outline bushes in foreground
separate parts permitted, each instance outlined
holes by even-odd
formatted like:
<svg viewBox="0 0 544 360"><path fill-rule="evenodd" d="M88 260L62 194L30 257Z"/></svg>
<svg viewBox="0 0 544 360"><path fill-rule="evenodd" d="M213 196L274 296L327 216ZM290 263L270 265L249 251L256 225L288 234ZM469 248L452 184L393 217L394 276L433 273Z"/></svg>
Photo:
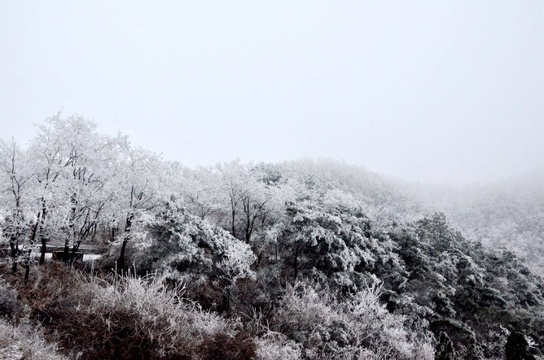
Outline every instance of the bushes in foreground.
<svg viewBox="0 0 544 360"><path fill-rule="evenodd" d="M18 288L20 306L13 319L19 319L19 326L6 321L0 323L0 335L5 341L0 344L0 355L11 351L16 358L45 359L75 358L80 359L248 359L320 359L324 358L347 359L432 359L432 348L427 342L417 343L403 327L403 318L389 313L379 304L377 287L365 290L355 295L347 302L341 302L325 291L316 290L308 284L300 283L286 289L281 297L272 317L265 318L257 313L244 322L234 316L227 318L201 309L199 305L183 298L183 288L169 288L162 277L121 277L110 275L105 277L91 276L58 264L50 264L45 267L42 275L25 285L13 278L12 285ZM39 349L46 349L49 358L40 355ZM28 325L29 319L36 320L40 324Z"/></svg>
<svg viewBox="0 0 544 360"><path fill-rule="evenodd" d="M0 283L0 318L12 319L16 313L18 308L17 296L17 292L5 286L4 284Z"/></svg>
<svg viewBox="0 0 544 360"><path fill-rule="evenodd" d="M305 284L298 283L288 287L278 309L271 320L272 328L303 345L304 358L315 359L331 358L338 359L415 359L422 360L434 358L434 351L428 340L416 341L404 327L404 317L389 313L379 301L380 289L377 285L361 290L340 302L328 290L319 291Z"/></svg>
<svg viewBox="0 0 544 360"><path fill-rule="evenodd" d="M139 278L135 277L91 277L62 265L52 264L44 270L44 276L36 278L34 282L20 291L21 296L29 306L29 317L40 322L49 341L58 342L61 351L72 358L84 359L215 359L220 352L223 359L249 359L255 357L255 344L243 333L235 322L224 319L217 315L201 310L198 305L182 300L182 289L167 289L160 277Z"/></svg>
<svg viewBox="0 0 544 360"><path fill-rule="evenodd" d="M0 318L0 359L20 360L62 360L67 358L58 353L56 344L48 342L44 339L41 330L31 325L26 321L16 325L4 318Z"/></svg>

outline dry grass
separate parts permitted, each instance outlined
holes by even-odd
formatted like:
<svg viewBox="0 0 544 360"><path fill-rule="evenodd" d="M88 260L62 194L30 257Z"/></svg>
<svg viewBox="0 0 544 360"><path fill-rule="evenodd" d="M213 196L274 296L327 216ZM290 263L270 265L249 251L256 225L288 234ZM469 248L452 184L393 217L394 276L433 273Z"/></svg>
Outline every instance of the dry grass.
<svg viewBox="0 0 544 360"><path fill-rule="evenodd" d="M319 291L306 284L300 283L288 288L279 306L271 320L271 328L302 345L302 351L305 358L314 359L406 359L421 360L434 358L434 352L429 341L418 343L412 340L409 333L404 327L404 317L390 314L379 301L380 287L374 286L362 290L348 298L340 301L326 289Z"/></svg>
<svg viewBox="0 0 544 360"><path fill-rule="evenodd" d="M161 276L92 276L61 264L47 264L28 284L23 284L14 277L11 281L16 288L21 303L15 307L21 309L15 318L29 318L38 321L43 329L43 336L32 327L21 327L16 331L4 324L4 331L14 331L16 340L11 340L4 346L16 359L23 350L33 354L41 347L52 349L48 353L53 357L60 352L69 358L82 360L93 359L181 359L218 359L231 360L238 359L287 360L303 358L310 359L431 359L434 354L429 342L415 343L403 326L403 318L389 313L379 302L379 287L370 288L355 295L345 301L339 301L325 289L321 292L306 284L288 287L272 312L266 316L255 313L252 319L243 324L236 318L227 319L215 313L203 310L198 304L185 298L183 286L172 288ZM14 292L6 291L5 299L13 299Z"/></svg>
<svg viewBox="0 0 544 360"><path fill-rule="evenodd" d="M17 292L14 290L9 288L4 284L0 282L0 318L5 317L9 319L13 319L17 313L19 308L17 298Z"/></svg>
<svg viewBox="0 0 544 360"><path fill-rule="evenodd" d="M131 276L125 277L111 276L107 278L92 277L60 264L50 264L30 283L26 285L15 283L30 318L38 320L43 327L46 340L58 343L60 351L70 358L87 359L216 359L219 353L222 359L255 359L255 343L241 331L237 322L226 320L215 314L203 310L195 303L183 300L181 288L169 289L161 277L142 278Z"/></svg>
<svg viewBox="0 0 544 360"><path fill-rule="evenodd" d="M56 344L47 342L43 337L41 329L31 326L26 320L16 326L5 319L0 318L0 359L19 360L62 360L67 358L58 353Z"/></svg>

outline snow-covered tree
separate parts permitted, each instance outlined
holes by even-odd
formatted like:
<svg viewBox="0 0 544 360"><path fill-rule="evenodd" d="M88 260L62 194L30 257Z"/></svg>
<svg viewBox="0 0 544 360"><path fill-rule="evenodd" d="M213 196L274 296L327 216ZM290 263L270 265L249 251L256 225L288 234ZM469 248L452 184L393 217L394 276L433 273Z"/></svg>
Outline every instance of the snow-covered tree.
<svg viewBox="0 0 544 360"><path fill-rule="evenodd" d="M170 192L166 190L164 185L168 183L165 178L165 169L161 158L154 153L140 148L133 148L126 137L120 147L120 161L114 175L117 188L115 200L116 212L122 216L118 218L118 224L124 224L124 229L121 238L121 247L117 265L118 269L122 271L125 267L125 254L126 246L134 231L134 227L139 225L139 221L149 215L151 211L169 197Z"/></svg>
<svg viewBox="0 0 544 360"><path fill-rule="evenodd" d="M18 258L20 250L19 245L26 240L27 224L26 217L31 214L28 214L31 201L30 186L31 180L34 175L32 167L26 153L16 143L13 139L9 142L0 139L0 183L2 187L0 190L0 199L2 206L4 220L2 227L2 233L9 241L13 272L16 271L17 267Z"/></svg>
<svg viewBox="0 0 544 360"><path fill-rule="evenodd" d="M255 257L249 245L235 238L226 231L192 214L175 204L170 203L159 213L155 219L150 220L147 226L151 240L139 258L135 259L136 264L140 271L160 271L171 279L177 281L185 281L191 284L201 282L203 278L211 282L216 282L218 287L223 293L223 309L228 310L231 300L232 289L240 279L255 277L251 267L255 261Z"/></svg>
<svg viewBox="0 0 544 360"><path fill-rule="evenodd" d="M48 119L45 125L40 125L38 134L29 150L35 159L36 175L35 199L38 203L38 222L41 231L45 230L46 224L49 229L64 237L64 259L68 260L68 254L71 244L73 252L78 249L79 244L95 232L98 225L103 219L105 210L113 198L114 191L109 183L112 178L109 164L115 151L115 140L97 133L96 124L80 116L75 115L63 119L59 114ZM43 244L47 235L40 232Z"/></svg>
<svg viewBox="0 0 544 360"><path fill-rule="evenodd" d="M193 214L218 225L222 223L227 211L224 206L226 202L226 195L223 190L223 185L221 179L221 174L217 168L200 166L194 169L185 168L181 171L178 191L182 201L186 209Z"/></svg>
<svg viewBox="0 0 544 360"><path fill-rule="evenodd" d="M243 165L236 161L222 165L219 169L221 173L224 191L227 195L229 214L229 228L233 236L237 237L251 243L255 231L263 229L269 220L276 218L284 213L285 204L294 199L294 192L288 183L281 181L271 181L269 174L259 167L252 164Z"/></svg>

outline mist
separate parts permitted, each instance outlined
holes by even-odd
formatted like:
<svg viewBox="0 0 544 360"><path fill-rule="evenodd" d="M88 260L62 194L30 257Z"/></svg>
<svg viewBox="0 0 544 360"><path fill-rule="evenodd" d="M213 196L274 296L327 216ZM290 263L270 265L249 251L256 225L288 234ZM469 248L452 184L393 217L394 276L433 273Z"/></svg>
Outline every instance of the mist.
<svg viewBox="0 0 544 360"><path fill-rule="evenodd" d="M234 3L211 1L175 3L163 0L149 4L124 1L81 3L65 1L45 1L31 5L14 1L3 2L0 14L0 45L4 52L0 60L0 121L3 139L12 136L23 144L34 135L33 125L58 112L68 115L76 113L96 121L100 131L112 135L120 131L128 135L133 143L190 166L211 164L232 160L273 162L301 158L334 158L400 179L438 184L484 184L513 177L544 167L544 22L544 5L541 1L503 2L486 1L463 1L452 3L416 1L404 2L261 2L242 1Z"/></svg>

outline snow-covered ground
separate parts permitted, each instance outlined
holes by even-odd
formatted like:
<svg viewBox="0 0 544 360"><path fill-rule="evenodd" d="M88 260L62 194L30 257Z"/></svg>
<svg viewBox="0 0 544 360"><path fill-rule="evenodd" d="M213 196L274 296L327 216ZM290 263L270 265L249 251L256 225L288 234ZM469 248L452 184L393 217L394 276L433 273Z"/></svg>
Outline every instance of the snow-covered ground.
<svg viewBox="0 0 544 360"><path fill-rule="evenodd" d="M83 259L83 261L94 261L100 259L102 255L100 254L84 254ZM47 260L51 260L52 258L52 253L46 253L45 255L45 259ZM39 258L40 254L38 253L36 253L35 257L38 258Z"/></svg>

